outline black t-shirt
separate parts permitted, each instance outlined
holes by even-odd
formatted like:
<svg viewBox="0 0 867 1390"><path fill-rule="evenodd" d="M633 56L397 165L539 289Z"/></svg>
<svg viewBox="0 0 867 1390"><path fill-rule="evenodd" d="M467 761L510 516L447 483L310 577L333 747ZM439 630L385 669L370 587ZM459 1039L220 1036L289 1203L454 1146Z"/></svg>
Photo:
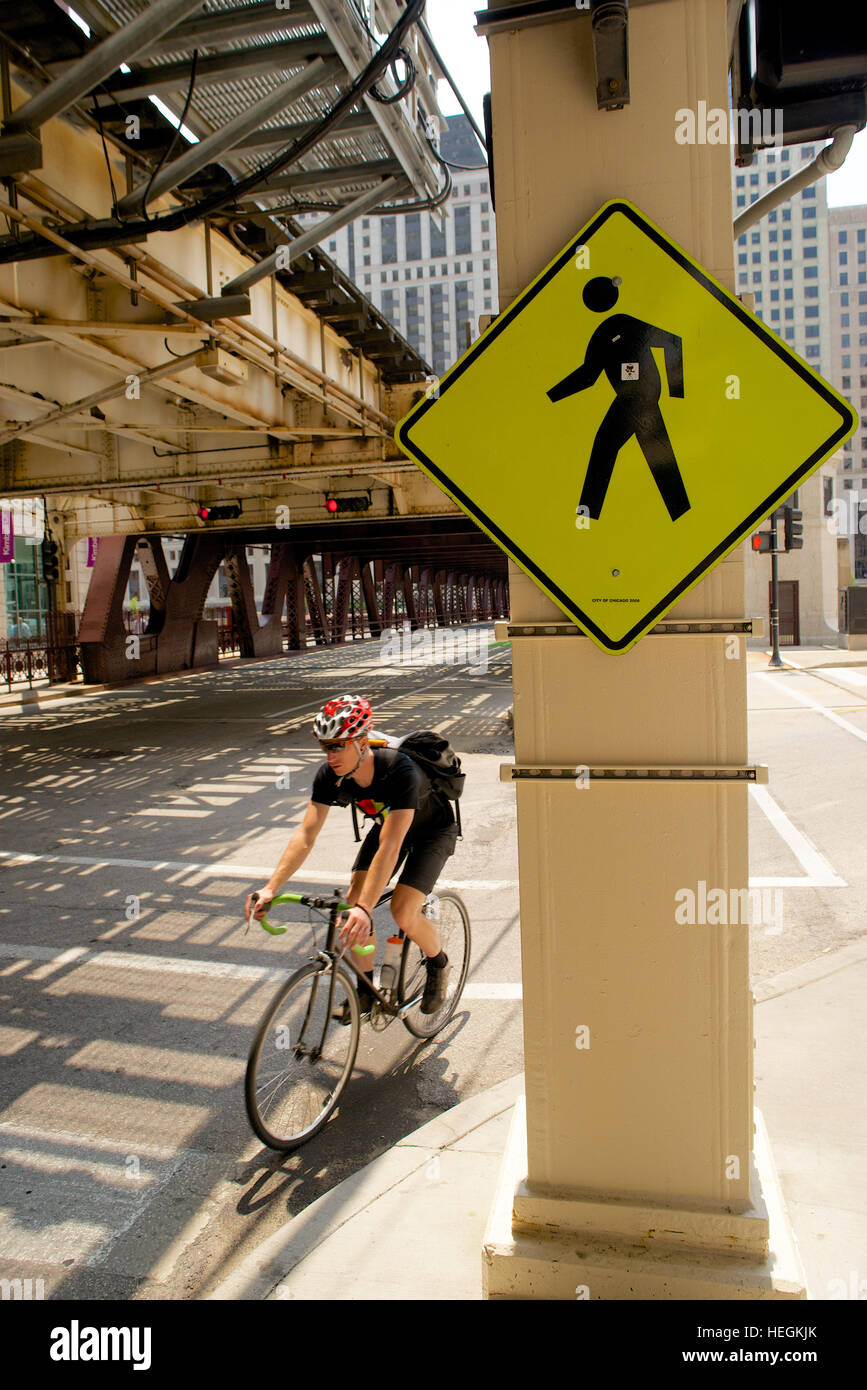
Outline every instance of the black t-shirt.
<svg viewBox="0 0 867 1390"><path fill-rule="evenodd" d="M355 803L365 815L374 817L381 823L391 810L410 809L416 812L409 832L414 840L453 824L454 819L447 799L433 792L428 779L408 756L395 749L371 749L374 760L374 776L369 786L361 787L348 775L338 788L338 777L326 762L318 769L314 779L310 800L318 804L327 805Z"/></svg>

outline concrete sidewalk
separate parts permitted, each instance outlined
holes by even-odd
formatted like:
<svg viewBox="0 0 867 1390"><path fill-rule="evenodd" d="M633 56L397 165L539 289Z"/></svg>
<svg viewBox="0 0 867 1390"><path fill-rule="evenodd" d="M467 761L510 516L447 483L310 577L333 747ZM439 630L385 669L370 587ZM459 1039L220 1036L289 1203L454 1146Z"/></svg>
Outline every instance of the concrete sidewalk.
<svg viewBox="0 0 867 1390"><path fill-rule="evenodd" d="M445 1112L312 1204L241 1263L209 1297L216 1299L378 1300L480 1300L482 1296L482 1252L485 1229L495 1195L513 1109L524 1088L520 1074ZM768 980L755 990L756 1102L764 1117L788 1212L805 1270L810 1299L867 1298L867 1195L863 1181L867 1151L867 1117L863 1081L864 1033L862 1001L867 984L867 938Z"/></svg>

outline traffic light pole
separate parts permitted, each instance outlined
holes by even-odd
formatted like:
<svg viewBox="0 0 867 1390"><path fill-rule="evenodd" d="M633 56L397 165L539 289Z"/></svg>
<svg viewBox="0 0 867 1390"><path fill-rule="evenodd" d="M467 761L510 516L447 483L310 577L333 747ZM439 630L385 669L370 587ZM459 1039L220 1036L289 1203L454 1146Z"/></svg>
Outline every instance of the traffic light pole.
<svg viewBox="0 0 867 1390"><path fill-rule="evenodd" d="M770 626L772 645L772 653L768 668L777 669L783 668L779 650L779 589L777 535L777 515L776 511L771 515L770 522L771 550L771 589Z"/></svg>

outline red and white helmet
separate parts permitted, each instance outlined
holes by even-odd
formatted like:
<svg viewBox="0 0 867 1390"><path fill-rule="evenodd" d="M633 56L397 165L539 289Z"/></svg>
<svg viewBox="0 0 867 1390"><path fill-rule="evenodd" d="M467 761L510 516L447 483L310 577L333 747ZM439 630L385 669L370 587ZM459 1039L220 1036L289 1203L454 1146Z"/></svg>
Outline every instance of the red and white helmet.
<svg viewBox="0 0 867 1390"><path fill-rule="evenodd" d="M316 716L313 723L313 736L320 740L349 740L362 737L371 729L373 719L371 706L368 700L360 696L345 695L328 701Z"/></svg>

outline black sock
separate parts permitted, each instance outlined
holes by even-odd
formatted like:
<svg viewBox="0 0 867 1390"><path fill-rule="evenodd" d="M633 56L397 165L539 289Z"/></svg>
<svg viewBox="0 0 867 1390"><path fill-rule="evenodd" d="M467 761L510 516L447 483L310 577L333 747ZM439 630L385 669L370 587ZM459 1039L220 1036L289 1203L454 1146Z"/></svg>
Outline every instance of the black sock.
<svg viewBox="0 0 867 1390"><path fill-rule="evenodd" d="M448 959L444 951L440 950L437 956L427 958L427 965L434 968L441 969L447 965Z"/></svg>
<svg viewBox="0 0 867 1390"><path fill-rule="evenodd" d="M370 977L366 975L356 978L357 993L364 999L373 998Z"/></svg>

